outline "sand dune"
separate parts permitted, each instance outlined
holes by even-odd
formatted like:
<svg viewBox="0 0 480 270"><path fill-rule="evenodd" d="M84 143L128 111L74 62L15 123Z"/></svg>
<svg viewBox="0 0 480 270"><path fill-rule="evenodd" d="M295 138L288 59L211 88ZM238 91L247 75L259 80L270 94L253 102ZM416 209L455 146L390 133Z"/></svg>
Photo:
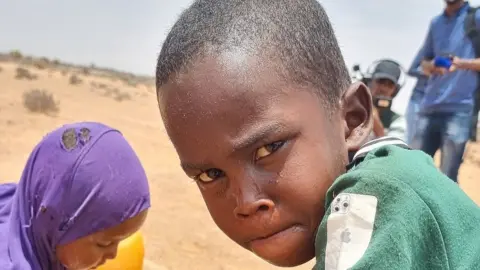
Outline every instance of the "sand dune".
<svg viewBox="0 0 480 270"><path fill-rule="evenodd" d="M206 209L195 184L181 173L175 152L166 135L157 108L153 85L149 83L128 83L124 80L89 72L81 73L75 70L82 82L73 86L70 82L71 70L60 69L54 65L46 68L27 65L25 69L37 76L36 80L16 79L18 62L2 61L0 65L0 182L15 181L19 178L28 155L34 146L45 133L64 123L87 120L100 121L119 129L124 133L138 153L150 178L153 206L144 230L146 241L148 268L157 269L276 269L234 244L215 226ZM480 147L473 143L469 148L468 156L460 176L464 189L480 203L479 187L474 178L480 174ZM47 115L29 112L23 105L23 93L34 89L42 89L51 93L58 104L58 114ZM311 269L311 263L294 269ZM155 268L155 264L163 267Z"/></svg>

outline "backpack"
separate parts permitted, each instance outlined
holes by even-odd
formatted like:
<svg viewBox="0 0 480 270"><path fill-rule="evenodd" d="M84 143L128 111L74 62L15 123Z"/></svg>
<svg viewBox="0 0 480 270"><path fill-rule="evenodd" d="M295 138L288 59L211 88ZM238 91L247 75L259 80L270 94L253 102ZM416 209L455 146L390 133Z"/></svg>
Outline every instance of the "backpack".
<svg viewBox="0 0 480 270"><path fill-rule="evenodd" d="M477 28L475 17L477 11L480 7L470 7L468 11L467 10L467 15L464 22L464 26L465 34L470 40L474 49L475 55L476 58L480 58L480 32ZM476 143L477 139L477 124L479 116L480 104L480 71L476 74L478 75L477 84L477 88L474 94L474 110L472 119L471 123L470 134L470 140Z"/></svg>

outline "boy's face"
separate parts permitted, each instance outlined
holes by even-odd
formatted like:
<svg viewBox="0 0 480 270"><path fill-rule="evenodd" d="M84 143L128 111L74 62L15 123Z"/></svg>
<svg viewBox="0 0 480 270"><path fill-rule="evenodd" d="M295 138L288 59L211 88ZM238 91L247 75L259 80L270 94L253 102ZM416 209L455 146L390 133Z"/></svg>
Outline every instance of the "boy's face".
<svg viewBox="0 0 480 270"><path fill-rule="evenodd" d="M161 88L160 106L166 129L176 149L185 173L196 180L211 215L221 230L237 243L271 263L282 266L293 266L301 264L313 258L316 230L324 214L325 193L337 176L343 173L348 162L347 152L359 147L370 131L371 98L367 89L359 84L348 90L338 110L327 112L314 90L287 84L270 68L262 61L229 55L223 57L202 59L173 81Z"/></svg>

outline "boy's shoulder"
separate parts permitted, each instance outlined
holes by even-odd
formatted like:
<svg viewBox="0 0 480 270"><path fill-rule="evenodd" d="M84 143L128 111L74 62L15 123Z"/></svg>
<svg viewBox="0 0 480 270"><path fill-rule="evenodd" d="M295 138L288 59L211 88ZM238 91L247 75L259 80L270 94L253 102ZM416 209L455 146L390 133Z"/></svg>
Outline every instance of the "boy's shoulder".
<svg viewBox="0 0 480 270"><path fill-rule="evenodd" d="M388 178L396 178L399 180L409 181L411 179L406 176L413 176L414 178L437 177L445 178L442 173L438 170L430 156L419 150L412 150L407 144L397 137L388 136L373 140L365 145L355 154L346 174L359 173L368 175L370 173L382 172L388 174ZM406 174L406 170L410 171L417 168L417 171Z"/></svg>
<svg viewBox="0 0 480 270"><path fill-rule="evenodd" d="M469 269L480 264L480 229L477 225L480 221L480 210L460 188L438 170L430 157L420 151L412 150L401 140L389 137L384 137L365 144L356 154L346 173L338 178L327 192L324 216L317 232L316 243L316 252L317 264L315 269ZM470 251L466 253L454 247L461 246Z"/></svg>
<svg viewBox="0 0 480 270"><path fill-rule="evenodd" d="M381 197L387 196L385 190L403 190L399 193L412 194L429 203L436 200L442 200L442 196L455 197L461 201L470 200L458 187L455 183L440 171L435 165L433 160L430 156L419 150L410 149L408 145L398 138L392 137L382 137L366 144L358 151L349 165L347 172L336 179L336 180L329 190L326 198L333 197L341 192L352 192L369 194L371 193Z"/></svg>
<svg viewBox="0 0 480 270"><path fill-rule="evenodd" d="M440 172L436 167L431 157L419 150L413 150L403 141L395 137L390 137L386 136L381 138L370 141L359 149L348 166L346 173L338 177L328 191L326 198L326 206L330 205L338 194L345 193L371 195L377 198L385 199L393 193L399 194L407 194L422 197L426 197L422 194L427 187L436 190L433 194L437 194L441 196L443 191L447 192L453 184L453 181ZM435 200L429 194L425 200Z"/></svg>
<svg viewBox="0 0 480 270"><path fill-rule="evenodd" d="M339 178L340 179L345 176L354 175L358 175L363 178L370 178L371 174L384 174L387 179L393 179L407 182L414 181L418 179L435 178L441 178L448 179L438 170L430 156L419 150L413 150L407 144L397 137L387 136L369 142L360 148L354 156L348 167L347 173Z"/></svg>

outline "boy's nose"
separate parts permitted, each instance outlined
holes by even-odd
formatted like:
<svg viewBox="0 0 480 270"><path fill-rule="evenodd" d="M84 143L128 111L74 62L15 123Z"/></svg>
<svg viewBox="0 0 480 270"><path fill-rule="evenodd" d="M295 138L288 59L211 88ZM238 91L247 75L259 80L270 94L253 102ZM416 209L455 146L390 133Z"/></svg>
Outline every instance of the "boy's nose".
<svg viewBox="0 0 480 270"><path fill-rule="evenodd" d="M271 179L271 174L262 174L253 169L249 170L247 169L240 172L237 176L231 183L231 194L235 198L236 204L233 213L236 218L241 219L245 219L263 213L267 213L275 208L275 203L269 198L267 190L267 184Z"/></svg>
<svg viewBox="0 0 480 270"><path fill-rule="evenodd" d="M272 200L268 199L254 199L250 200L238 201L236 206L234 210L234 214L236 218L241 219L245 219L260 213L271 211L274 207L274 203Z"/></svg>

